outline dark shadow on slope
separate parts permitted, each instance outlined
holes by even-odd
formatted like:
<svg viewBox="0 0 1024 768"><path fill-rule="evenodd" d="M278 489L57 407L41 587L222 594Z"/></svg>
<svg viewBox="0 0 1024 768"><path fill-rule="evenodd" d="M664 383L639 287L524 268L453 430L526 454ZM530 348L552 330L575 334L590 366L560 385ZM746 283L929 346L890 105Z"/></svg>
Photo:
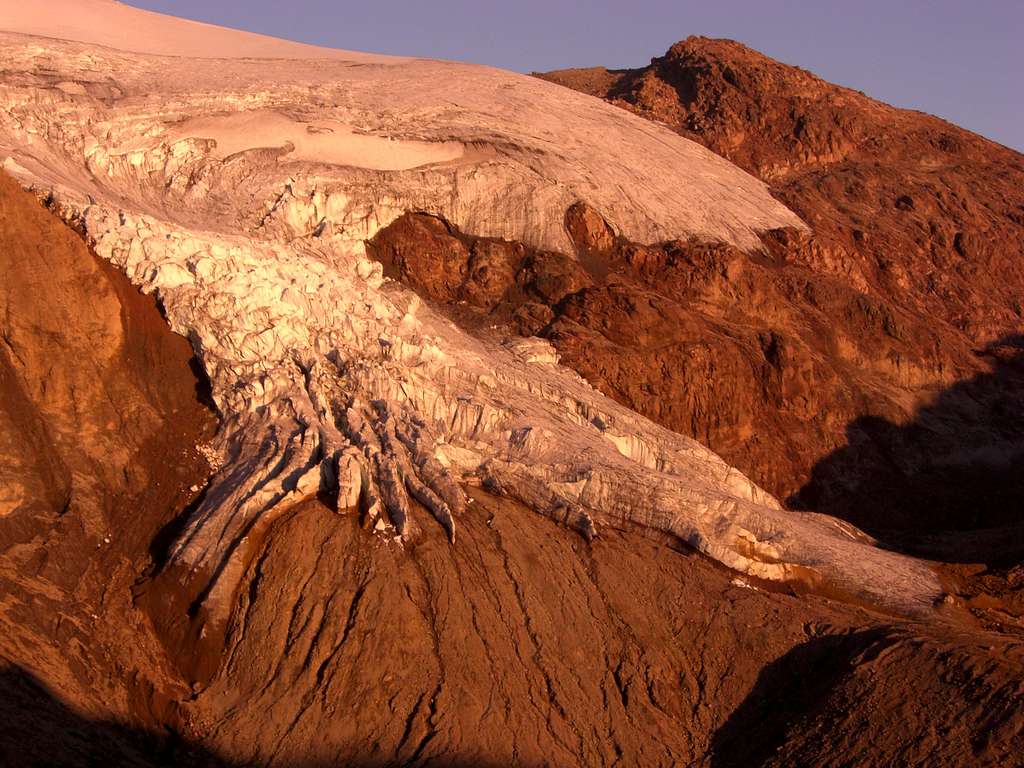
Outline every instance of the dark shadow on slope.
<svg viewBox="0 0 1024 768"><path fill-rule="evenodd" d="M172 734L156 734L110 721L91 720L79 714L62 702L30 673L17 666L0 667L0 765L16 768L99 766L213 766L227 765L202 750L191 747Z"/></svg>
<svg viewBox="0 0 1024 768"><path fill-rule="evenodd" d="M826 513L849 521L878 538L884 545L930 558L952 562L984 562L995 565L1018 560L1024 553L1024 335L1016 335L996 341L980 353L991 362L990 371L956 383L939 394L933 403L920 409L909 424L898 425L878 417L862 417L847 425L847 444L819 461L813 469L810 481L786 503L792 508Z"/></svg>
<svg viewBox="0 0 1024 768"><path fill-rule="evenodd" d="M711 768L752 768L766 762L808 718L826 712L830 694L853 670L858 663L871 660L889 644L884 630L869 630L840 635L831 635L814 638L795 647L763 669L750 693L711 738Z"/></svg>
<svg viewBox="0 0 1024 768"><path fill-rule="evenodd" d="M242 768L243 764L226 759L186 740L172 731L153 732L111 720L91 719L80 714L63 702L32 674L18 666L0 660L0 766L7 768L187 768ZM474 761L424 759L415 764L440 768L489 768L486 764ZM283 768L336 768L340 762L314 760L307 762L274 761L273 765ZM368 759L344 762L350 768L381 768L407 765L402 761Z"/></svg>

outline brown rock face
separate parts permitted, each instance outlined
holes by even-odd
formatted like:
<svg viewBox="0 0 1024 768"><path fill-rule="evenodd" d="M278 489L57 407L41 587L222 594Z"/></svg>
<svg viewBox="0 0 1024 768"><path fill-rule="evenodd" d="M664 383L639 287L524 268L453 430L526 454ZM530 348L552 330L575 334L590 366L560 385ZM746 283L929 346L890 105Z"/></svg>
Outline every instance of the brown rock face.
<svg viewBox="0 0 1024 768"><path fill-rule="evenodd" d="M793 496L794 504L844 516L878 533L992 526L1024 520L1012 468L1024 445L1019 378L1005 358L1020 346L1013 340L1024 325L1024 157L934 117L891 107L769 59L734 42L690 37L641 70L566 70L540 76L603 98L697 140L768 182L775 194L813 227L813 237L805 241L784 232L769 233L763 258L705 246L699 259L668 261L638 248L629 265L640 272L643 290L617 288L617 297L580 294L558 337L567 360L611 394L670 427L698 437L782 498ZM966 476L970 489L990 488L978 505L940 501L949 495L962 496ZM927 503L907 505L907 494L889 492L896 487L913 487ZM621 338L660 339L660 345L633 350ZM587 330L569 330L569 319Z"/></svg>
<svg viewBox="0 0 1024 768"><path fill-rule="evenodd" d="M593 278L581 262L567 255L533 250L520 243L465 236L450 225L433 216L410 213L404 215L378 235L369 245L370 254L384 265L384 275L408 284L425 298L444 303L462 320L478 327L496 322L510 324L521 335L533 335L549 324L554 316L553 308L566 298L593 284ZM466 311L470 309L485 310L486 317L478 312ZM598 237L604 235L604 230L598 230Z"/></svg>
<svg viewBox="0 0 1024 768"><path fill-rule="evenodd" d="M673 429L693 435L755 474L761 482L788 495L807 483L791 504L835 513L909 548L919 547L936 557L948 556L924 541L937 531L1012 525L1019 521L1021 435L1024 425L1019 343L1010 337L985 350L972 351L957 335L944 335L918 314L854 289L838 277L817 275L791 260L792 253L811 246L789 231L768 233L763 254L746 254L728 246L677 242L651 247L617 242L608 251L582 247L577 261L560 254L529 251L521 245L465 237L453 230L424 240L418 237L429 217L410 215L378 234L370 250L385 263L385 274L407 281L471 328L541 335L553 342L564 360L603 391ZM410 271L413 264L432 265L457 251L473 265L486 253L487 268L447 264L463 282L432 280ZM962 370L979 372L944 389L909 422L904 409L934 389L951 357ZM1022 543L1016 534L1006 542L1014 547ZM416 259L395 257L420 250ZM850 444L828 450L846 437Z"/></svg>
<svg viewBox="0 0 1024 768"><path fill-rule="evenodd" d="M215 419L201 401L188 342L170 332L153 301L134 290L124 278L89 253L82 240L5 175L0 175L0 655L5 667L0 717L16 733L26 710L39 704L38 683L56 690L84 715L102 714L142 728L156 727L183 690L143 617L132 605L132 585L149 565L151 541L192 496L191 485L204 482L206 467L194 446L210 436ZM34 765L29 747L60 757L65 749L75 752L78 732L44 720L33 737L21 741L1 731L0 763Z"/></svg>
<svg viewBox="0 0 1024 768"><path fill-rule="evenodd" d="M425 215L403 217L400 225L403 237L389 250L389 275L401 279L419 292L451 301L457 299L457 290L464 280L469 268L470 252L459 239L452 236L450 227L439 218ZM485 256L484 262L476 266L477 271L489 269Z"/></svg>
<svg viewBox="0 0 1024 768"><path fill-rule="evenodd" d="M615 246L615 235L611 228L599 213L584 203L576 203L567 210L565 223L566 229L578 251L589 252L608 252Z"/></svg>

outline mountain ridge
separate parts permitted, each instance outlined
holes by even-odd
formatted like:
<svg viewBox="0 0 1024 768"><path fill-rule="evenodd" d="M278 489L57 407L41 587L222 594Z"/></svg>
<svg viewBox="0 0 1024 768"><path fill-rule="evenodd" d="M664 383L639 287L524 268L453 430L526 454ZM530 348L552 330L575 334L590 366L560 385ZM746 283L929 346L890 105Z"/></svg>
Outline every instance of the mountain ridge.
<svg viewBox="0 0 1024 768"><path fill-rule="evenodd" d="M786 367L813 369L819 393L811 412L790 421L781 473L771 449L762 452L739 430L744 423L779 410L799 414L806 388L764 396L749 388L731 426L715 426L716 408L701 413L686 405L677 417L656 411L679 397L649 381L663 402L638 406L650 416L703 438L781 497L839 514L873 530L888 523L894 510L880 510L874 519L864 510L843 509L844 477L809 477L815 462L842 446L873 467L891 460L856 421L868 416L903 425L954 382L992 370L986 349L1019 332L1023 322L1019 295L1024 283L1024 156L925 113L897 109L850 89L834 86L806 71L773 61L739 43L695 37L680 41L646 67L633 70L565 70L539 76L588 93L667 126L723 155L768 183L774 195L795 210L814 230L810 238L781 239L767 246L775 260L792 266L805 287L787 289L790 318L751 313L743 321L762 333L779 335L779 347L792 357ZM817 329L807 323L824 296L838 288L849 295ZM949 436L969 425L953 412L940 432ZM922 444L904 446L908 465L926 455ZM995 411L985 411L997 430L1001 406L985 394ZM729 311L713 298L705 316ZM623 402L640 403L639 396L618 387ZM1008 425L1020 442L1019 421L1015 414ZM765 289L775 281L765 276L758 281Z"/></svg>

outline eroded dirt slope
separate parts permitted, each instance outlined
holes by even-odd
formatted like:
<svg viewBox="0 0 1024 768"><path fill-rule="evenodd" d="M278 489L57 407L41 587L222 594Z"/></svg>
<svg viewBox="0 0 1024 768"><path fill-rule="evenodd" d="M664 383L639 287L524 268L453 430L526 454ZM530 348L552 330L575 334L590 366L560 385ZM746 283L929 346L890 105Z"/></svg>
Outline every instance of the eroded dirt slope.
<svg viewBox="0 0 1024 768"><path fill-rule="evenodd" d="M9 682L0 698L4 727L0 756L17 766L21 749L32 743L58 757L77 740L74 730L43 722L32 738L17 737L23 718L18 715L39 697L29 679L57 691L84 716L102 715L152 727L183 692L142 614L132 606L131 587L149 563L149 546L174 511L187 503L192 485L204 482L207 466L194 447L209 435L215 419L201 402L187 340L170 333L155 304L89 252L81 239L6 175L0 175L0 624L0 656Z"/></svg>
<svg viewBox="0 0 1024 768"><path fill-rule="evenodd" d="M184 712L204 748L249 763L469 765L835 765L930 764L938 753L948 765L1013 763L1021 737L1020 645L994 635L974 635L960 627L955 610L930 627L901 623L817 597L766 593L753 588L699 556L684 554L634 534L610 533L588 544L579 536L514 504L476 492L453 548L437 530L409 550L372 535L317 503L298 507L276 524L249 572L233 618L221 674Z"/></svg>

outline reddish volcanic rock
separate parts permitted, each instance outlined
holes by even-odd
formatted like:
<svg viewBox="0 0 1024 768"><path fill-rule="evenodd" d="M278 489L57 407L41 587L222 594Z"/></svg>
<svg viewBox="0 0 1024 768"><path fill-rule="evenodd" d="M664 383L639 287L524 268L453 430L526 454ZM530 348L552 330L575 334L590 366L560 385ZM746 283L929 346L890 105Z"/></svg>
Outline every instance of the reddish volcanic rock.
<svg viewBox="0 0 1024 768"><path fill-rule="evenodd" d="M809 479L811 483L792 503L826 509L872 530L892 535L890 528L928 533L936 529L1008 524L1018 516L1008 474L994 486L992 472L965 486L965 478L978 470L969 461L954 473L928 472L928 482L912 482L911 475L988 450L1013 459L1024 416L1011 393L1024 391L1007 362L992 368L992 356L975 353L960 337L945 335L917 313L856 289L833 275L816 275L791 260L793 254L812 248L812 242L785 230L766 234L764 253L749 255L727 245L676 242L653 246L617 242L610 250L580 249L578 262L561 254L531 251L522 245L470 238L451 229L424 239L419 233L435 219L411 213L377 235L370 251L385 264L385 274L415 285L424 297L447 305L447 311L470 327L544 336L553 342L564 360L603 391L669 427L694 436L755 474L758 480L788 497ZM909 405L942 382L946 369L975 373L976 386L952 385L935 404L921 411L925 425L903 429ZM961 503L935 503L947 484L979 499L1001 494L1011 503L970 509ZM435 263L460 252L467 262L447 265L463 282L431 280ZM489 255L487 269L471 267L481 252ZM999 444L990 428L1002 418ZM964 488L987 485L985 496ZM848 436L853 444L829 451ZM860 438L864 430L879 442ZM895 493L901 484L914 492Z"/></svg>

